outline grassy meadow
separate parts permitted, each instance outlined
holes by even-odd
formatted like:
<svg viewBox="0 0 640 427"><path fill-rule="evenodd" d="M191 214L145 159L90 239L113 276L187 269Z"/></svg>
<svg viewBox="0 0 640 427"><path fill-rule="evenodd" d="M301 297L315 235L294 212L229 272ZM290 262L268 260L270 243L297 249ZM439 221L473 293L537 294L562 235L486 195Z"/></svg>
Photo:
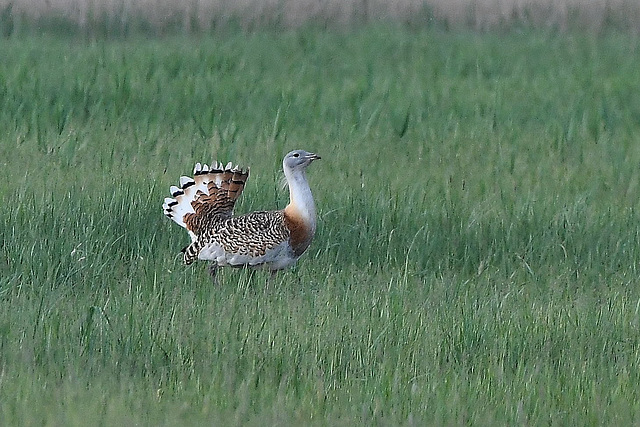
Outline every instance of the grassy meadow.
<svg viewBox="0 0 640 427"><path fill-rule="evenodd" d="M506 34L367 26L354 31L326 32L310 29L203 36L84 41L63 37L11 37L0 42L0 238L0 425L631 425L640 423L640 60L639 39L615 31L600 36L532 31ZM307 171L319 211L319 231L311 247L295 267L267 283L268 274L225 270L213 286L204 263L183 267L179 251L189 240L185 232L162 215L161 202L180 175L191 173L194 162L231 161L250 166L252 174L236 212L285 206L288 194L280 185L282 155L299 147L322 155Z"/></svg>

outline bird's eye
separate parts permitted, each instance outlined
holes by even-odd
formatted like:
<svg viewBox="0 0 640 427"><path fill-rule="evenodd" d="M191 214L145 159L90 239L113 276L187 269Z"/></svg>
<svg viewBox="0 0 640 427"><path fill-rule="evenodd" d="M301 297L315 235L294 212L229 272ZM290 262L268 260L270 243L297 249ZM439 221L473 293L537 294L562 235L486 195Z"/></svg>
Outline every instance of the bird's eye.
<svg viewBox="0 0 640 427"><path fill-rule="evenodd" d="M297 157L295 158L299 157L299 154L298 153L294 153L293 156L293 157Z"/></svg>

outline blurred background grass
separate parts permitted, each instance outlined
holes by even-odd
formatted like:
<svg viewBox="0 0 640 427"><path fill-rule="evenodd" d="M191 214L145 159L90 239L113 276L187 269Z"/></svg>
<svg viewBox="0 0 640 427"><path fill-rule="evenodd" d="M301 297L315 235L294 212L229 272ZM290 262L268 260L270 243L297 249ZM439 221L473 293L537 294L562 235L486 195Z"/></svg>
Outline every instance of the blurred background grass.
<svg viewBox="0 0 640 427"><path fill-rule="evenodd" d="M544 28L564 31L575 29L597 33L615 28L637 34L640 30L640 4L634 0L360 0L346 1L324 0L199 0L176 1L170 0L114 0L102 1L80 0L0 0L0 32L5 35L43 31L57 33L78 33L90 36L119 36L143 33L157 35L211 33L233 30L253 31L259 29L287 29L314 26L323 28L346 29L373 23L396 23L416 28L435 26L446 28L485 30L500 30L530 28Z"/></svg>

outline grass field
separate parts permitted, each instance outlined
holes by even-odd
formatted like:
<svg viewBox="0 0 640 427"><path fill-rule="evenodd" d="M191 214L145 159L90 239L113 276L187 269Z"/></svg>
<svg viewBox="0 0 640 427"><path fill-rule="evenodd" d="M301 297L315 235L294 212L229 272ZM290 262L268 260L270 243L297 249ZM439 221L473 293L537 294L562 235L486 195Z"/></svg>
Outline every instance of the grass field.
<svg viewBox="0 0 640 427"><path fill-rule="evenodd" d="M298 31L152 40L141 38L87 43L65 38L12 38L0 43L0 236L0 419L2 425L499 425L631 425L640 423L640 168L640 41L624 34L557 36L540 31L506 35L369 27L351 32ZM224 270L218 286L211 285L204 263L183 267L179 253L189 237L161 214L161 204L170 187L198 161L224 160L251 166L252 174L237 212L285 206L287 195L279 186L281 156L297 147L323 155L308 171L320 214L317 238L296 267L266 284L267 275Z"/></svg>

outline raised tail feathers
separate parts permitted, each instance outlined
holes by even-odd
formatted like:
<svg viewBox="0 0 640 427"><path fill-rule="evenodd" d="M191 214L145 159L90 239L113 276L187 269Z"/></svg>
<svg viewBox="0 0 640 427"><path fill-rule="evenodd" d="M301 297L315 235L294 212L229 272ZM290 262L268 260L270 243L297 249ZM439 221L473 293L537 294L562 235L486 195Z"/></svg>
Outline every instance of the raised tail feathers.
<svg viewBox="0 0 640 427"><path fill-rule="evenodd" d="M189 231L193 240L207 223L218 217L226 218L232 216L235 202L241 194L249 174L249 169L244 170L229 163L225 166L221 163L216 162L212 165L196 163L194 170L194 177L181 176L179 180L179 186L170 186L171 197L164 198L163 208L164 214L175 222Z"/></svg>

